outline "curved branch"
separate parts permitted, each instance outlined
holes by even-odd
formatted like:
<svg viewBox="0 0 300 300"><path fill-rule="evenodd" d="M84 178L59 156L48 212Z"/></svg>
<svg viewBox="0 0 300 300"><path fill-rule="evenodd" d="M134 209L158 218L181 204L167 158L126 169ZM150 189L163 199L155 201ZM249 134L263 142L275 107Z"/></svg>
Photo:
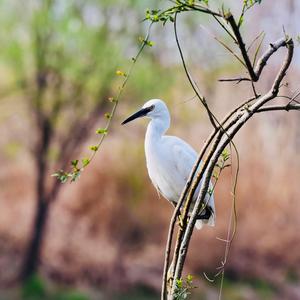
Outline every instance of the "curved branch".
<svg viewBox="0 0 300 300"><path fill-rule="evenodd" d="M258 61L254 71L256 75L258 79L259 78L264 67L266 66L267 62L272 55L281 47L285 46L287 42L286 38L282 38L277 41L276 42L269 45L269 49L264 53Z"/></svg>
<svg viewBox="0 0 300 300"><path fill-rule="evenodd" d="M293 50L294 46L291 38L286 43L288 51L282 66L279 71L269 92L260 98L252 105L240 115L237 115L230 123L230 127L221 141L216 141L213 145L213 153L204 171L204 165L201 169L200 173L205 174L203 180L198 197L195 204L184 234L183 238L180 244L179 257L175 267L175 280L172 287L172 298L175 288L175 281L181 277L182 271L186 256L190 240L198 214L200 213L206 195L208 190L209 184L215 164L216 164L220 155L227 145L231 142L233 138L243 125L266 103L275 98L278 94L280 84L286 73L286 72L290 65L293 55ZM199 184L201 178L197 177L192 185ZM196 182L198 178L199 182Z"/></svg>

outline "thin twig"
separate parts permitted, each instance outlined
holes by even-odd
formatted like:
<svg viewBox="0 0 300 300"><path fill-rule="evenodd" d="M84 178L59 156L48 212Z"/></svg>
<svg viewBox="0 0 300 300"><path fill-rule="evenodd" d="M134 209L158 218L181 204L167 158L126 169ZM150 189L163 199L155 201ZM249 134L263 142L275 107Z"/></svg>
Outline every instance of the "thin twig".
<svg viewBox="0 0 300 300"><path fill-rule="evenodd" d="M254 82L252 81L251 80L251 85L254 96L257 97L258 94L257 93Z"/></svg>
<svg viewBox="0 0 300 300"><path fill-rule="evenodd" d="M259 44L256 49L254 56L253 62L253 66L255 66L258 54L261 48L265 35L264 33L262 36L262 38L259 43Z"/></svg>
<svg viewBox="0 0 300 300"><path fill-rule="evenodd" d="M225 31L233 40L236 45L237 43L236 38L234 36L225 26L219 19L219 18L214 15L213 16L214 18Z"/></svg>
<svg viewBox="0 0 300 300"><path fill-rule="evenodd" d="M204 97L205 96L200 95L200 94L188 70L184 59L183 54L179 41L177 31L177 13L175 13L174 24L174 28L175 38L178 50L179 50L180 55L183 65L185 72L190 83L194 91L201 102L205 108L209 117L211 123L214 128L216 128L217 127L215 121L216 118L210 110Z"/></svg>
<svg viewBox="0 0 300 300"><path fill-rule="evenodd" d="M249 52L252 47L257 40L261 37L261 35L265 34L263 30L262 32L258 33L260 34L256 36L252 41L247 48L247 52Z"/></svg>
<svg viewBox="0 0 300 300"><path fill-rule="evenodd" d="M242 81L251 81L251 79L243 77L239 77L235 78L222 78L217 80L220 82L233 82L240 83Z"/></svg>
<svg viewBox="0 0 300 300"><path fill-rule="evenodd" d="M236 193L238 178L240 167L240 161L239 154L235 145L233 144L234 149L237 156L237 165L232 187L232 208L230 216L230 221L227 236L227 242L225 248L225 252L223 262L223 269L221 275L221 282L219 294L219 300L221 300L221 299L223 288L225 269L225 267L227 263L230 250L233 240L237 231L237 220L236 199ZM232 234L231 231L231 226L233 222L233 229ZM232 157L231 159L231 167L232 165Z"/></svg>
<svg viewBox="0 0 300 300"><path fill-rule="evenodd" d="M258 113L262 112L273 111L292 111L292 110L296 111L300 111L300 104L295 104L289 103L285 105L272 105L263 107L257 110Z"/></svg>

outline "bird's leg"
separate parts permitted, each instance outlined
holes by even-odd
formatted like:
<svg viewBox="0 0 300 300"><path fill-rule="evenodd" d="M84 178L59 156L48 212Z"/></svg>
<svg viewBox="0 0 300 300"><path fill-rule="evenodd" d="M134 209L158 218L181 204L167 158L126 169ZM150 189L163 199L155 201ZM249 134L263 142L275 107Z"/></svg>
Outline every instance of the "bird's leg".
<svg viewBox="0 0 300 300"><path fill-rule="evenodd" d="M213 212L212 211L211 207L207 206L205 209L204 214L201 214L197 216L198 221L199 220L203 219L204 220L208 220L211 216Z"/></svg>

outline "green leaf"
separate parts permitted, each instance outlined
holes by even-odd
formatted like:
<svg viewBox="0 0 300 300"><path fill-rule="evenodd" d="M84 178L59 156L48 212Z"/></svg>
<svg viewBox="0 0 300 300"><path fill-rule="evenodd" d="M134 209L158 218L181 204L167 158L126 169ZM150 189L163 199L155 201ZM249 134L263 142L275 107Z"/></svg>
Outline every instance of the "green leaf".
<svg viewBox="0 0 300 300"><path fill-rule="evenodd" d="M99 147L97 145L93 145L88 148L93 151L97 151Z"/></svg>
<svg viewBox="0 0 300 300"><path fill-rule="evenodd" d="M68 178L72 175L69 173L65 172L62 170L59 171L51 175L52 177L56 177L61 183L63 183L67 182Z"/></svg>
<svg viewBox="0 0 300 300"><path fill-rule="evenodd" d="M228 150L226 149L224 149L221 155L224 162L226 161L230 158L230 154Z"/></svg>
<svg viewBox="0 0 300 300"><path fill-rule="evenodd" d="M111 118L111 114L107 112L107 113L104 114L105 118L110 119Z"/></svg>
<svg viewBox="0 0 300 300"><path fill-rule="evenodd" d="M90 163L90 159L88 158L84 158L83 157L82 162L83 167L85 167Z"/></svg>
<svg viewBox="0 0 300 300"><path fill-rule="evenodd" d="M182 288L183 284L182 279L177 279L176 281L176 285L178 288Z"/></svg>
<svg viewBox="0 0 300 300"><path fill-rule="evenodd" d="M96 133L102 135L106 135L108 132L108 130L104 128L98 128L96 131Z"/></svg>
<svg viewBox="0 0 300 300"><path fill-rule="evenodd" d="M78 164L79 161L76 159L77 160L72 160L71 163L72 166L76 168Z"/></svg>
<svg viewBox="0 0 300 300"><path fill-rule="evenodd" d="M145 40L146 45L150 46L151 48L154 44L154 42L149 40Z"/></svg>
<svg viewBox="0 0 300 300"><path fill-rule="evenodd" d="M218 180L219 176L218 172L216 171L215 170L212 177L216 180Z"/></svg>
<svg viewBox="0 0 300 300"><path fill-rule="evenodd" d="M188 276L187 274L187 280L186 278L187 283L192 283L193 279L193 276L189 274Z"/></svg>
<svg viewBox="0 0 300 300"><path fill-rule="evenodd" d="M158 22L159 20L159 19L158 15L154 14L156 15L153 15L152 20L154 22Z"/></svg>
<svg viewBox="0 0 300 300"><path fill-rule="evenodd" d="M121 76L127 77L126 76L128 75L126 73L120 70L117 70L116 73L116 75Z"/></svg>

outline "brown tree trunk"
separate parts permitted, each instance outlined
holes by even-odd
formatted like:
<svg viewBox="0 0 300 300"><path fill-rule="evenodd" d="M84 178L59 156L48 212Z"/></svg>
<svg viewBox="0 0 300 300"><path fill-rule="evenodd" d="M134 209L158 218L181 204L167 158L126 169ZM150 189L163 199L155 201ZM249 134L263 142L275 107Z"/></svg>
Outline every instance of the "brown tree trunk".
<svg viewBox="0 0 300 300"><path fill-rule="evenodd" d="M52 129L49 121L45 118L41 117L39 121L39 126L41 137L38 143L36 154L36 169L37 173L36 188L36 211L30 240L25 256L24 261L21 272L21 279L23 282L30 278L37 270L46 226L50 201L50 197L48 197L45 185L47 176L47 156L49 148L51 137Z"/></svg>
<svg viewBox="0 0 300 300"><path fill-rule="evenodd" d="M23 265L21 276L22 281L25 281L31 277L37 270L39 262L40 254L42 247L44 234L47 220L48 212L48 204L45 200L40 198L38 201L38 205L31 235L31 239L28 247Z"/></svg>

